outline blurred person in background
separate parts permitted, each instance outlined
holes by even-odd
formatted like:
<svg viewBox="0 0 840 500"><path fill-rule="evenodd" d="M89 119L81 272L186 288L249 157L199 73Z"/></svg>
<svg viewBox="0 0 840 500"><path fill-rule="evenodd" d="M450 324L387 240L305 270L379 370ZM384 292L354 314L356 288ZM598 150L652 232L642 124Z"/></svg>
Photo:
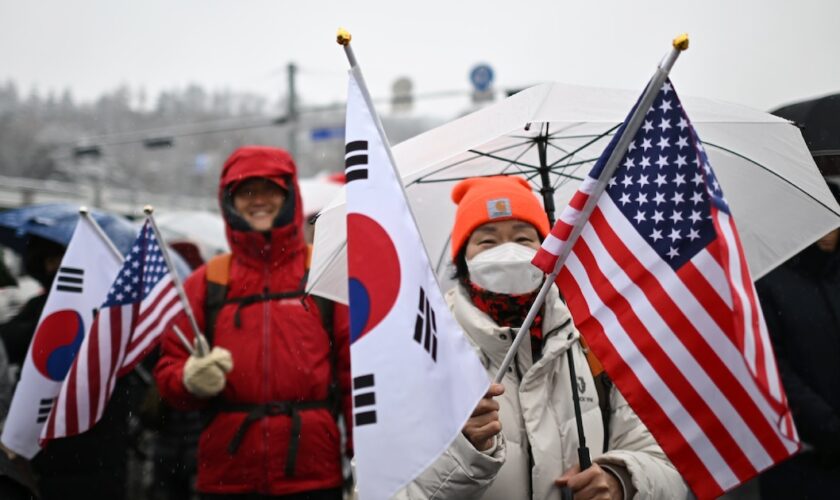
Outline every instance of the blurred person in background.
<svg viewBox="0 0 840 500"><path fill-rule="evenodd" d="M13 453L9 452L0 443L0 498L7 500L27 499L34 498L36 490L35 481L30 466L25 460L15 457ZM4 346L0 341L0 429L5 421L10 406L14 383Z"/></svg>
<svg viewBox="0 0 840 500"><path fill-rule="evenodd" d="M350 416L349 325L347 310L303 294L308 254L303 235L303 216L296 167L287 151L263 146L245 146L234 151L223 166L219 188L219 199L232 254L216 257L188 277L184 286L200 329L207 338L206 355L189 352L171 330L163 336L161 358L154 372L163 400L179 409L203 411L204 429L199 439L197 487L203 498L341 499L343 482L341 438L338 415ZM184 314L176 323L191 338L191 326Z"/></svg>
<svg viewBox="0 0 840 500"><path fill-rule="evenodd" d="M838 248L839 229L835 229L758 281L757 290L778 363L781 377L803 447L801 453L760 475L761 499L790 498L826 498L840 493L840 252ZM840 186L829 181L830 192L840 201Z"/></svg>
<svg viewBox="0 0 840 500"><path fill-rule="evenodd" d="M7 322L19 312L27 300L40 293L42 289L38 282L26 274L20 256L7 248L0 246L0 324Z"/></svg>
<svg viewBox="0 0 840 500"><path fill-rule="evenodd" d="M28 300L13 318L0 325L0 335L11 364L22 366L45 304L51 286L62 260L65 250L65 246L46 239L30 235L27 243L26 250L22 258L25 272L39 283L41 288L38 294Z"/></svg>
<svg viewBox="0 0 840 500"><path fill-rule="evenodd" d="M128 426L129 413L132 402L132 382L129 377L123 377L115 385L114 394L105 411L102 419L89 431L79 435L50 441L30 462L36 477L41 497L46 500L104 498L119 500L126 497L127 455L130 445ZM8 352L10 362L19 366L23 364L36 329L50 289L65 251L65 246L30 234L23 258L24 267L27 273L42 285L41 293L30 299L15 317L0 326L0 336Z"/></svg>

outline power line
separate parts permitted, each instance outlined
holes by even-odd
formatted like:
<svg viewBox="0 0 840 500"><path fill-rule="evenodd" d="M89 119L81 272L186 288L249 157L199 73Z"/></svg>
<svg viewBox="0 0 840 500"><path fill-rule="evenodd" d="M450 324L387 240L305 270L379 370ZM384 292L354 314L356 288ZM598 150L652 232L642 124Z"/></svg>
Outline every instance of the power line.
<svg viewBox="0 0 840 500"><path fill-rule="evenodd" d="M290 118L287 114L273 117L257 117L216 120L190 123L89 137L72 143L65 143L58 146L72 147L74 156L100 156L100 147L136 144L142 144L149 148L172 147L176 138L219 133L225 133L290 124ZM405 99L408 100L428 100L468 96L471 92L464 90L444 90L418 94ZM343 110L347 104L343 102L326 105L297 108L297 115ZM392 98L377 98L372 101L378 104L394 102Z"/></svg>

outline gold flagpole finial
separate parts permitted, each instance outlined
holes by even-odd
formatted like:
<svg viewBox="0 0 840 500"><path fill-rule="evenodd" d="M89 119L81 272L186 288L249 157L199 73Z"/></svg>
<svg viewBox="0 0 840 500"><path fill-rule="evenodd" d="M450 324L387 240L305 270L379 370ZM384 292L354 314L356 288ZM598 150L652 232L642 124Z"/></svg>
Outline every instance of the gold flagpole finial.
<svg viewBox="0 0 840 500"><path fill-rule="evenodd" d="M145 205L143 209L143 212L147 215L149 215L153 213L154 211L154 207L151 205Z"/></svg>
<svg viewBox="0 0 840 500"><path fill-rule="evenodd" d="M672 43L673 46L676 50L683 51L687 50L689 46L689 38L687 33L683 33L675 38Z"/></svg>
<svg viewBox="0 0 840 500"><path fill-rule="evenodd" d="M343 28L339 28L337 34L337 42L339 45L346 46L350 43L352 36L347 30Z"/></svg>

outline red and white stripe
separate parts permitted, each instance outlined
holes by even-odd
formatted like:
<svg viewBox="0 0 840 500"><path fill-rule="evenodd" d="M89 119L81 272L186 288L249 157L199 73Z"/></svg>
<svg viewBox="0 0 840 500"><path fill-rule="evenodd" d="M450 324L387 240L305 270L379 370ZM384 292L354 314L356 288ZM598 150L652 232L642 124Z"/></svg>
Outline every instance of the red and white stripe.
<svg viewBox="0 0 840 500"><path fill-rule="evenodd" d="M42 443L48 440L79 434L88 430L101 419L113 391L117 378L131 371L134 367L155 345L166 326L183 308L170 276L166 274L142 302L106 308L100 311L82 344L41 434Z"/></svg>
<svg viewBox="0 0 840 500"><path fill-rule="evenodd" d="M167 274L141 303L135 323L134 331L131 337L119 375L120 376L132 370L135 365L152 349L168 324L183 308L171 277Z"/></svg>
<svg viewBox="0 0 840 500"><path fill-rule="evenodd" d="M714 498L796 452L799 446L773 356L767 332L734 224L729 215L712 208L718 239L675 272L638 233L609 197L602 196L556 281L566 297L577 326L618 387L699 498ZM588 195L579 192L534 260L544 270L551 270ZM581 191L589 191L594 181L588 178Z"/></svg>

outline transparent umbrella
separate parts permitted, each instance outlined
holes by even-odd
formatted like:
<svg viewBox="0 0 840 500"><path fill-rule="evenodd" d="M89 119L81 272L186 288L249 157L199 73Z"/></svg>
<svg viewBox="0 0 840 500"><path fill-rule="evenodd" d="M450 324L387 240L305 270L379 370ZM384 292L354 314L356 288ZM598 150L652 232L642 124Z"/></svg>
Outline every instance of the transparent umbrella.
<svg viewBox="0 0 840 500"><path fill-rule="evenodd" d="M587 174L638 97L638 92L547 83L531 88L395 146L393 152L425 244L439 276L445 279L449 265L449 233L456 208L449 195L453 184L467 177L495 175L518 175L528 179L543 201L549 219L570 200L583 176ZM814 164L798 129L783 119L739 105L683 96L681 101L705 146L739 228L751 271L756 279L840 224L840 209ZM345 211L343 193L322 211L316 223L314 249L308 287L313 293L346 302ZM656 144L638 144L649 152L650 163L678 161L678 148L667 149Z"/></svg>

